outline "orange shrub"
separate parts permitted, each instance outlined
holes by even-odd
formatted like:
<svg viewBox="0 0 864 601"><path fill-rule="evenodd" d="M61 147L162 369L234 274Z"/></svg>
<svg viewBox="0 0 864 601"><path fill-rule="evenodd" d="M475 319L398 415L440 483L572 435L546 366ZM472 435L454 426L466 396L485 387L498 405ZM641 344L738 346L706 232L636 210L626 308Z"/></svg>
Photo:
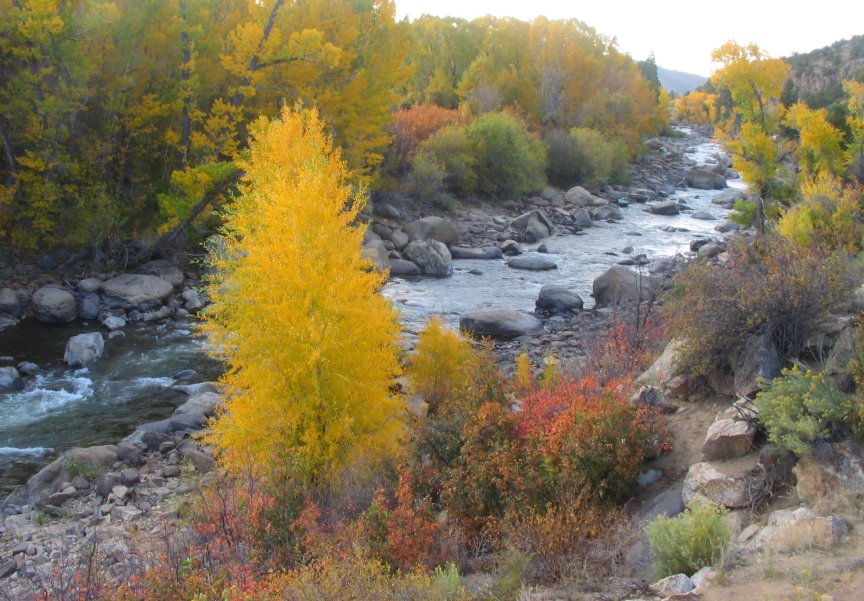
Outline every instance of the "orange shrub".
<svg viewBox="0 0 864 601"><path fill-rule="evenodd" d="M401 173L406 172L420 144L434 133L443 127L457 123L461 119L458 111L454 109L448 109L432 104L422 104L396 111L393 115L393 119L390 127L393 138L389 151L389 161L394 171Z"/></svg>

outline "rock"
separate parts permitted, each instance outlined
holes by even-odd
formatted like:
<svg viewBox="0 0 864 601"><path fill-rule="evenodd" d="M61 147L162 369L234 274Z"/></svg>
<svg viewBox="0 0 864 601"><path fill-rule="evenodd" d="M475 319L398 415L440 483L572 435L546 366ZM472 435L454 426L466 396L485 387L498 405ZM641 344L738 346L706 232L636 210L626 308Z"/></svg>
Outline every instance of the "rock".
<svg viewBox="0 0 864 601"><path fill-rule="evenodd" d="M541 271L557 269L557 265L554 260L548 257L536 255L531 255L527 256L521 256L508 259L507 264L510 268L534 271Z"/></svg>
<svg viewBox="0 0 864 601"><path fill-rule="evenodd" d="M710 425L702 451L704 459L709 461L719 459L729 459L746 455L755 449L753 443L756 432L756 426L749 421L734 419L719 419Z"/></svg>
<svg viewBox="0 0 864 601"><path fill-rule="evenodd" d="M142 443L146 445L149 450L154 451L158 450L161 444L167 441L171 440L171 436L164 432L152 431L146 431L141 434L140 439Z"/></svg>
<svg viewBox="0 0 864 601"><path fill-rule="evenodd" d="M599 197L595 196L580 186L575 186L567 191L564 198L566 203L575 205L579 207L596 207L608 204L606 200Z"/></svg>
<svg viewBox="0 0 864 601"><path fill-rule="evenodd" d="M717 219L714 215L705 211L696 211L691 214L691 217L694 219L711 221Z"/></svg>
<svg viewBox="0 0 864 601"><path fill-rule="evenodd" d="M104 281L98 278L88 278L79 281L76 287L80 292L88 293L97 292L101 286Z"/></svg>
<svg viewBox="0 0 864 601"><path fill-rule="evenodd" d="M697 252L697 257L704 259L711 259L716 257L727 249L726 244L719 242L708 242L700 247Z"/></svg>
<svg viewBox="0 0 864 601"><path fill-rule="evenodd" d="M393 230L388 236L390 241L394 244L394 248L398 251L402 251L411 241L409 236L404 232L400 230Z"/></svg>
<svg viewBox="0 0 864 601"><path fill-rule="evenodd" d="M176 409L170 419L171 426L174 431L187 430L185 429L196 430L203 428L210 417L214 416L218 407L222 402L222 396L214 392L203 392L190 397L187 401Z"/></svg>
<svg viewBox="0 0 864 601"><path fill-rule="evenodd" d="M409 245L405 247L403 254L420 268L424 274L441 277L452 275L452 257L447 247L441 241L433 239L418 241L412 241Z"/></svg>
<svg viewBox="0 0 864 601"><path fill-rule="evenodd" d="M611 206L604 206L590 209L589 214L594 221L620 220L624 217L618 208Z"/></svg>
<svg viewBox="0 0 864 601"><path fill-rule="evenodd" d="M110 468L118 459L115 445L103 445L91 447L71 449L40 470L37 474L30 478L26 484L7 499L7 503L18 504L32 504L41 497L45 497L58 491L60 485L71 480L72 474L68 473L70 469L94 471Z"/></svg>
<svg viewBox="0 0 864 601"><path fill-rule="evenodd" d="M780 375L783 364L783 359L768 335L761 334L750 336L731 351L729 355L729 363L734 375L734 387L736 395L751 398L761 389L760 380L771 380Z"/></svg>
<svg viewBox="0 0 864 601"><path fill-rule="evenodd" d="M516 218L511 222L511 226L518 234L524 242L532 243L550 236L553 229L552 225L541 211L535 209L524 214Z"/></svg>
<svg viewBox="0 0 864 601"><path fill-rule="evenodd" d="M703 168L693 168L687 175L686 178L687 185L692 188L708 190L722 189L727 187L726 180L724 176Z"/></svg>
<svg viewBox="0 0 864 601"><path fill-rule="evenodd" d="M401 211L391 204L387 203L373 205L373 212L378 215L387 219L397 221L402 219L402 215Z"/></svg>
<svg viewBox="0 0 864 601"><path fill-rule="evenodd" d="M732 208L735 203L745 197L744 191L738 189L730 188L718 194L711 200L712 204L719 205L728 208Z"/></svg>
<svg viewBox="0 0 864 601"><path fill-rule="evenodd" d="M100 332L91 332L74 336L68 340L64 354L64 361L68 366L73 368L90 366L102 357L104 349L104 340Z"/></svg>
<svg viewBox="0 0 864 601"><path fill-rule="evenodd" d="M384 242L380 239L367 242L363 247L361 251L362 256L373 263L375 268L379 271L384 271L390 267L390 261L387 248Z"/></svg>
<svg viewBox="0 0 864 601"><path fill-rule="evenodd" d="M551 315L551 314L577 312L583 309L584 303L581 297L562 286L552 285L546 285L541 288L538 298L535 303L536 312Z"/></svg>
<svg viewBox="0 0 864 601"><path fill-rule="evenodd" d="M516 241L512 240L507 240L498 245L504 255L513 256L521 255L523 251L520 245ZM862 306L864 306L864 301L862 301ZM862 294L862 298L864 298L864 294Z"/></svg>
<svg viewBox="0 0 864 601"><path fill-rule="evenodd" d="M153 260L138 267L137 272L157 276L171 283L174 288L179 288L183 283L185 278L182 271L177 267L169 262L164 260Z"/></svg>
<svg viewBox="0 0 864 601"><path fill-rule="evenodd" d="M401 259L390 259L390 271L391 275L420 275L422 272L420 268L413 262Z"/></svg>
<svg viewBox="0 0 864 601"><path fill-rule="evenodd" d="M716 232L723 233L727 233L736 232L741 228L737 223L730 221L726 221L723 223L718 225L714 228Z"/></svg>
<svg viewBox="0 0 864 601"><path fill-rule="evenodd" d="M129 523L140 519L143 514L141 510L133 506L123 506L119 505L113 507L110 514L112 522Z"/></svg>
<svg viewBox="0 0 864 601"><path fill-rule="evenodd" d="M860 511L864 504L864 454L860 446L851 441L847 441L840 443L818 445L811 454L801 458L793 470L797 480L796 490L800 499L814 508L833 512L850 511Z"/></svg>
<svg viewBox="0 0 864 601"><path fill-rule="evenodd" d="M194 465L197 470L202 473L206 473L213 469L215 462L213 458L191 445L184 445L180 450L184 458L185 459Z"/></svg>
<svg viewBox="0 0 864 601"><path fill-rule="evenodd" d="M18 366L19 373L25 376L32 377L36 375L41 371L40 367L36 364L31 362L21 362Z"/></svg>
<svg viewBox="0 0 864 601"><path fill-rule="evenodd" d="M98 319L101 311L101 297L96 293L90 293L83 296L78 299L78 317L83 320L93 320Z"/></svg>
<svg viewBox="0 0 864 601"><path fill-rule="evenodd" d="M468 247L454 246L450 248L450 252L453 259L493 260L502 258L503 254L502 250L497 247L468 248Z"/></svg>
<svg viewBox="0 0 864 601"><path fill-rule="evenodd" d="M793 511L783 510L774 511L769 517L768 524L753 537L747 546L752 549L768 548L775 552L798 551L816 548L829 549L837 545L848 531L848 526L842 518L835 516L821 517L809 508L802 507Z"/></svg>
<svg viewBox="0 0 864 601"><path fill-rule="evenodd" d="M4 367L0 367L0 392L6 391L21 390L24 388L25 384L18 371L15 367L9 366Z"/></svg>
<svg viewBox="0 0 864 601"><path fill-rule="evenodd" d="M651 588L661 596L667 597L672 595L676 595L688 593L696 587L687 575L683 574L677 574L665 578L652 584Z"/></svg>
<svg viewBox="0 0 864 601"><path fill-rule="evenodd" d="M119 316L111 315L107 317L102 321L102 326L111 331L119 330L125 327L127 322L126 322L125 318Z"/></svg>
<svg viewBox="0 0 864 601"><path fill-rule="evenodd" d="M0 313L0 332L7 328L12 327L18 324L19 320L6 314Z"/></svg>
<svg viewBox="0 0 864 601"><path fill-rule="evenodd" d="M113 492L114 487L118 485L120 481L117 473L106 473L99 476L96 481L96 491L98 495L105 499Z"/></svg>
<svg viewBox="0 0 864 601"><path fill-rule="evenodd" d="M448 246L452 245L458 241L458 233L451 222L443 218L434 216L429 216L412 222L404 226L403 230L411 242L434 240Z"/></svg>
<svg viewBox="0 0 864 601"><path fill-rule="evenodd" d="M672 200L665 200L653 204L645 208L645 210L653 214L668 216L673 216L679 214L680 210L678 204Z"/></svg>
<svg viewBox="0 0 864 601"><path fill-rule="evenodd" d="M139 473L137 469L131 468L121 470L120 475L120 482L125 486L130 487L140 482L141 478Z"/></svg>
<svg viewBox="0 0 864 601"><path fill-rule="evenodd" d="M614 265L593 281L593 294L597 307L604 307L638 300L645 301L649 300L654 296L655 288L660 285L658 279L643 275L622 266Z"/></svg>
<svg viewBox="0 0 864 601"><path fill-rule="evenodd" d="M52 286L45 286L34 292L31 303L34 315L36 319L45 323L68 323L75 320L77 316L77 303L75 297L68 291Z"/></svg>
<svg viewBox="0 0 864 601"><path fill-rule="evenodd" d="M185 302L184 307L187 311L194 312L199 310L205 306L205 299L199 291L194 289L188 289L183 291L181 296Z"/></svg>
<svg viewBox="0 0 864 601"><path fill-rule="evenodd" d="M694 590L706 586L711 582L717 578L717 573L711 566L705 566L699 570L690 577L690 580L694 586Z"/></svg>
<svg viewBox="0 0 864 601"><path fill-rule="evenodd" d="M103 283L100 289L103 294L118 299L129 308L134 308L143 311L158 307L173 291L173 285L168 281L157 276L145 274L122 274Z"/></svg>
<svg viewBox="0 0 864 601"><path fill-rule="evenodd" d="M752 466L749 462L741 464L728 466L703 462L691 465L685 478L682 489L682 499L686 505L695 500L706 501L732 509L742 508L751 506L751 499L748 489L747 474Z"/></svg>
<svg viewBox="0 0 864 601"><path fill-rule="evenodd" d="M180 467L175 465L168 465L162 468L161 473L163 477L168 478L179 477L181 473Z"/></svg>
<svg viewBox="0 0 864 601"><path fill-rule="evenodd" d="M0 563L0 580L5 579L9 577L14 574L17 570L17 565L15 559Z"/></svg>
<svg viewBox="0 0 864 601"><path fill-rule="evenodd" d="M2 288L0 291L0 313L3 313L15 318L20 318L23 309L15 291L9 288Z"/></svg>
<svg viewBox="0 0 864 601"><path fill-rule="evenodd" d="M507 309L482 309L465 314L460 319L460 328L476 336L488 336L507 339L528 335L538 335L544 332L543 323L534 317L518 311Z"/></svg>
<svg viewBox="0 0 864 601"><path fill-rule="evenodd" d="M594 223L592 218L588 211L584 208L578 208L572 215L573 224L578 227L584 229L592 227Z"/></svg>

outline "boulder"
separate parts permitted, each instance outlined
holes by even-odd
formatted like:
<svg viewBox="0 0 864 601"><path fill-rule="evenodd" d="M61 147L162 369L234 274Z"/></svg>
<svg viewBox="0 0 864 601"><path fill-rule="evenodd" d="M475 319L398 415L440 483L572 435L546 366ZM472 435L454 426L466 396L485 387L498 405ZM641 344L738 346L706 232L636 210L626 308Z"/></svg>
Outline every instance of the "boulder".
<svg viewBox="0 0 864 601"><path fill-rule="evenodd" d="M185 302L184 303L184 308L188 311L192 312L197 311L204 307L206 303L206 298L202 293L197 290L189 288L191 289L184 290L181 296Z"/></svg>
<svg viewBox="0 0 864 601"><path fill-rule="evenodd" d="M734 375L734 387L736 395L751 398L762 388L759 383L760 379L771 380L780 375L783 364L783 358L767 334L758 334L750 336L731 351L728 360Z"/></svg>
<svg viewBox="0 0 864 601"><path fill-rule="evenodd" d="M714 215L706 211L697 211L690 214L693 219L712 221L718 219Z"/></svg>
<svg viewBox="0 0 864 601"><path fill-rule="evenodd" d="M125 318L119 316L111 315L107 317L102 321L102 326L111 331L119 330L125 327L127 322L126 322Z"/></svg>
<svg viewBox="0 0 864 601"><path fill-rule="evenodd" d="M453 259L464 259L487 260L502 259L503 253L501 249L493 246L489 247L475 248L462 247L458 246L454 246L450 248L451 255Z"/></svg>
<svg viewBox="0 0 864 601"><path fill-rule="evenodd" d="M83 320L93 320L98 319L101 311L101 299L98 293L86 293L78 299L78 317Z"/></svg>
<svg viewBox="0 0 864 601"><path fill-rule="evenodd" d="M705 460L729 459L749 454L754 448L753 442L756 432L756 427L751 421L725 418L714 422L709 428L702 451Z"/></svg>
<svg viewBox="0 0 864 601"><path fill-rule="evenodd" d="M687 174L686 179L687 185L692 188L707 190L719 190L727 187L725 176L713 172L707 169L697 167L693 169Z"/></svg>
<svg viewBox="0 0 864 601"><path fill-rule="evenodd" d="M584 305L583 299L563 286L553 285L546 285L541 288L538 298L535 303L535 308L538 313L550 315L553 314L577 312L582 310Z"/></svg>
<svg viewBox="0 0 864 601"><path fill-rule="evenodd" d="M611 306L637 300L644 301L650 300L655 295L655 290L659 285L659 281L655 278L635 272L623 266L614 265L594 280L592 288L597 307Z"/></svg>
<svg viewBox="0 0 864 601"><path fill-rule="evenodd" d="M512 240L507 240L498 245L504 255L513 256L521 255L523 251L520 245L516 241ZM862 294L862 298L864 298L864 294ZM862 305L864 305L864 301L862 301Z"/></svg>
<svg viewBox="0 0 864 601"><path fill-rule="evenodd" d="M68 366L73 368L90 366L102 357L104 349L104 340L100 332L91 332L74 336L68 340L64 354L64 361Z"/></svg>
<svg viewBox="0 0 864 601"><path fill-rule="evenodd" d="M389 233L388 238L393 244L395 249L398 251L402 251L411 241L408 235L404 232L400 230L394 230Z"/></svg>
<svg viewBox="0 0 864 601"><path fill-rule="evenodd" d="M103 283L100 289L104 295L118 299L128 308L135 308L142 311L152 309L161 305L164 300L172 294L174 287L170 282L157 276L146 274L122 274Z"/></svg>
<svg viewBox="0 0 864 601"><path fill-rule="evenodd" d="M393 205L388 203L381 203L373 206L373 212L378 215L387 219L396 220L402 220L402 214L400 210Z"/></svg>
<svg viewBox="0 0 864 601"><path fill-rule="evenodd" d="M645 211L658 215L669 216L673 216L679 214L680 211L678 203L672 200L665 200L653 204L645 208Z"/></svg>
<svg viewBox="0 0 864 601"><path fill-rule="evenodd" d="M766 548L776 552L800 551L814 548L829 549L836 546L848 531L848 526L842 518L835 516L821 517L808 507L801 507L793 511L785 510L774 511L769 517L767 525L754 535L747 545L750 549L759 549Z"/></svg>
<svg viewBox="0 0 864 601"><path fill-rule="evenodd" d="M543 324L537 318L518 311L507 309L482 309L465 314L460 319L460 328L476 336L487 336L506 339L529 335L538 335L544 332Z"/></svg>
<svg viewBox="0 0 864 601"><path fill-rule="evenodd" d="M191 397L183 404L176 409L170 419L171 426L173 431L192 430L197 430L203 428L206 424L209 418L214 416L218 407L222 401L222 395L214 392L202 392Z"/></svg>
<svg viewBox="0 0 864 601"><path fill-rule="evenodd" d="M10 288L2 288L0 291L0 312L16 318L20 318L22 311L22 306L15 291Z"/></svg>
<svg viewBox="0 0 864 601"><path fill-rule="evenodd" d="M420 268L413 262L401 259L390 259L390 271L391 275L420 275L422 272Z"/></svg>
<svg viewBox="0 0 864 601"><path fill-rule="evenodd" d="M375 270L384 271L390 267L390 261L388 253L383 241L379 239L367 242L363 247L361 252L362 257L369 260L374 264Z"/></svg>
<svg viewBox="0 0 864 601"><path fill-rule="evenodd" d="M574 225L580 228L584 229L592 227L594 223L592 218L588 211L584 208L580 208L572 213L572 220Z"/></svg>
<svg viewBox="0 0 864 601"><path fill-rule="evenodd" d="M667 345L661 354L649 368L636 379L635 384L641 386L655 386L662 389L672 380L681 375L683 366L681 365L684 352L684 346L682 341L678 340L671 340Z"/></svg>
<svg viewBox="0 0 864 601"><path fill-rule="evenodd" d="M655 591L662 597L668 597L674 595L682 595L690 592L695 588L694 584L686 574L677 574L665 578L652 584L651 589Z"/></svg>
<svg viewBox="0 0 864 601"><path fill-rule="evenodd" d="M9 497L8 502L14 504L32 504L41 498L45 499L52 494L59 491L60 485L70 481L74 475L68 472L83 469L90 471L97 472L109 469L118 459L115 445L104 445L92 447L72 449L56 459L33 476L28 482Z"/></svg>
<svg viewBox="0 0 864 601"><path fill-rule="evenodd" d="M721 242L708 242L700 247L697 252L697 257L704 259L711 259L716 257L726 251L727 245Z"/></svg>
<svg viewBox="0 0 864 601"><path fill-rule="evenodd" d="M566 192L564 199L566 203L575 205L579 207L594 207L603 206L609 204L606 200L592 194L580 186L575 186Z"/></svg>
<svg viewBox="0 0 864 601"><path fill-rule="evenodd" d="M85 278L87 279L80 280L76 286L79 291L86 293L97 292L103 283L103 280L96 278Z"/></svg>
<svg viewBox="0 0 864 601"><path fill-rule="evenodd" d="M24 389L24 382L16 368L11 366L6 366L4 367L0 367L0 392L19 390Z"/></svg>
<svg viewBox="0 0 864 601"><path fill-rule="evenodd" d="M603 206L601 207L596 207L589 210L589 214L594 221L621 220L623 216L619 208L611 206Z"/></svg>
<svg viewBox="0 0 864 601"><path fill-rule="evenodd" d="M193 445L189 444L185 444L179 449L185 459L195 466L196 470L202 473L206 473L213 469L215 462L212 457Z"/></svg>
<svg viewBox="0 0 864 601"><path fill-rule="evenodd" d="M541 211L535 209L517 217L511 223L511 227L514 229L524 242L533 243L550 236L553 229L552 225Z"/></svg>
<svg viewBox="0 0 864 601"><path fill-rule="evenodd" d="M32 299L32 309L36 319L45 323L67 323L75 320L77 316L77 303L75 297L69 292L63 289L52 286L44 286L34 293Z"/></svg>
<svg viewBox="0 0 864 601"><path fill-rule="evenodd" d="M705 462L698 463L691 465L685 478L682 489L682 499L686 505L695 500L706 501L732 509L750 507L752 502L749 491L748 474L755 464L755 460L751 462L744 462L728 465Z"/></svg>
<svg viewBox="0 0 864 601"><path fill-rule="evenodd" d="M714 204L728 208L732 208L735 203L745 197L744 193L741 189L730 188L719 193L710 201Z"/></svg>
<svg viewBox="0 0 864 601"><path fill-rule="evenodd" d="M728 233L737 232L740 228L739 224L732 221L725 221L724 223L716 225L714 229L718 232L721 233Z"/></svg>
<svg viewBox="0 0 864 601"><path fill-rule="evenodd" d="M452 275L452 257L447 247L443 242L435 239L428 239L430 240L413 241L406 246L403 252L404 256L418 266L424 274L441 277Z"/></svg>
<svg viewBox="0 0 864 601"><path fill-rule="evenodd" d="M418 241L435 240L449 246L458 241L458 234L454 226L450 221L440 217L434 216L428 216L412 222L403 227L404 232L408 237L411 242Z"/></svg>
<svg viewBox="0 0 864 601"><path fill-rule="evenodd" d="M797 494L802 501L817 509L835 512L846 511L860 511L864 504L864 451L851 440L840 443L818 445L811 454L801 458L793 470L797 480Z"/></svg>
<svg viewBox="0 0 864 601"><path fill-rule="evenodd" d="M137 271L143 274L147 274L157 276L171 283L175 288L179 288L183 283L185 278L182 271L176 266L165 260L153 260L138 267Z"/></svg>
<svg viewBox="0 0 864 601"><path fill-rule="evenodd" d="M507 260L507 265L512 268L533 271L541 271L557 269L557 265L554 260L545 256L533 255L522 256L514 257Z"/></svg>

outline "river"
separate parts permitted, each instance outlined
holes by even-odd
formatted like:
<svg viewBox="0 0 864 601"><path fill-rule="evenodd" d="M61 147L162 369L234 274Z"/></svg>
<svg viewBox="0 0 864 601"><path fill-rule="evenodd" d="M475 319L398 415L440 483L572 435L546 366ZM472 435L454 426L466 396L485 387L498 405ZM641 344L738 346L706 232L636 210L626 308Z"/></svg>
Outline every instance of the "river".
<svg viewBox="0 0 864 601"><path fill-rule="evenodd" d="M14 357L14 362L31 361L43 369L21 392L0 394L0 499L67 448L117 442L142 423L162 419L184 400L183 395L172 390L175 373L195 369L198 380L208 380L219 374L219 365L206 357L191 321L165 325L133 324L126 328L125 336L106 343L106 356L89 369L67 370L62 361L66 340L74 334L98 329L97 324L76 323L68 326L48 326L29 319L0 333L0 355ZM540 289L545 284L562 284L582 296L589 308L592 280L626 255L622 250L629 246L653 260L689 251L689 242L698 237L721 237L714 229L729 212L710 201L720 192L689 189L676 191L670 198L716 216L717 220L698 220L686 212L673 217L647 214L638 203L622 209L623 221L614 224L600 223L577 235L555 236L544 241L559 268L541 273L510 269L504 261L456 261L452 278L394 278L384 287L384 294L393 300L409 333L418 331L430 314L438 314L453 325L464 312L483 307L500 307L531 311ZM704 143L687 153L698 163L704 164L721 151L714 143ZM741 180L729 180L730 187L744 188ZM537 245L528 245L525 250L532 252Z"/></svg>

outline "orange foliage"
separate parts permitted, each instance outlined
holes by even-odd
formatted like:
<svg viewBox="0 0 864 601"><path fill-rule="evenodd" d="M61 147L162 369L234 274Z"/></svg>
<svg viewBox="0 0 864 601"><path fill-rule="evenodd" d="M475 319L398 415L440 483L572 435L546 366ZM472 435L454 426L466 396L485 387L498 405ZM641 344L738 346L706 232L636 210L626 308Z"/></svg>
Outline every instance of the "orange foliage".
<svg viewBox="0 0 864 601"><path fill-rule="evenodd" d="M395 171L402 173L406 171L416 151L421 143L441 128L459 122L460 116L458 110L445 108L432 104L421 104L397 111L393 115L391 130L393 138L389 151L389 158Z"/></svg>

